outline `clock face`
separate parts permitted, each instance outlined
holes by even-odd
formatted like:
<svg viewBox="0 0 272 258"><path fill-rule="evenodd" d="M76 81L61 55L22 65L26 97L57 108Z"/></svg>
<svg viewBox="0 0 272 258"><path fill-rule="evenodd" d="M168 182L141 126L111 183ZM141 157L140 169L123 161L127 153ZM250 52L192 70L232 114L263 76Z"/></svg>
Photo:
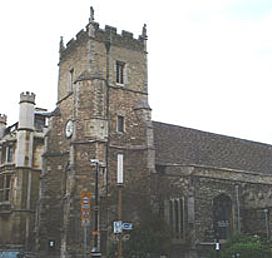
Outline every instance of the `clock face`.
<svg viewBox="0 0 272 258"><path fill-rule="evenodd" d="M73 135L74 129L74 124L72 120L68 120L65 127L65 135L68 139L69 138Z"/></svg>

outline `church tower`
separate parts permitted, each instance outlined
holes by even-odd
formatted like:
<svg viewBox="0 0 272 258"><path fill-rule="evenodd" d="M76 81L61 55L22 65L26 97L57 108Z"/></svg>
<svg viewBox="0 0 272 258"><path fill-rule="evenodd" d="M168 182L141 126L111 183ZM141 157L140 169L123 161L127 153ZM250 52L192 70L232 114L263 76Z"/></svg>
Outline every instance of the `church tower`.
<svg viewBox="0 0 272 258"><path fill-rule="evenodd" d="M37 247L41 257L80 257L85 247L89 253L93 247L106 254L109 241L113 235L112 222L118 219L135 223L141 218L140 208L150 201L150 176L154 171L154 159L153 132L151 120L151 111L148 102L147 67L147 54L146 47L147 37L145 24L139 37L135 39L132 33L125 31L118 35L116 27L106 26L102 30L94 19L94 11L91 7L90 17L86 29L81 31L65 45L62 37L60 41L60 48L58 94L57 106L50 119L45 148L43 173L41 179L39 214L37 223L38 231ZM81 195L87 192L91 197L90 210L82 214ZM88 236L83 234L87 226ZM84 239L88 244L83 247Z"/></svg>

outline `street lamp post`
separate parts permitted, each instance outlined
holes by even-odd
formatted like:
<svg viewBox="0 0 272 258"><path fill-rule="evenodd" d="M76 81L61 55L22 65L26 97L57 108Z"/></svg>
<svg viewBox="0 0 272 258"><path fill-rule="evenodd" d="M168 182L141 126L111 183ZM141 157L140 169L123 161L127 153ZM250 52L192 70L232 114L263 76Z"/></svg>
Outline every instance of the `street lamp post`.
<svg viewBox="0 0 272 258"><path fill-rule="evenodd" d="M101 257L99 242L99 217L98 219L99 213L99 164L100 166L99 160L95 159L91 159L90 162L91 164L95 165L95 193L94 212L94 228L93 232L94 240L93 248L91 252L92 257Z"/></svg>

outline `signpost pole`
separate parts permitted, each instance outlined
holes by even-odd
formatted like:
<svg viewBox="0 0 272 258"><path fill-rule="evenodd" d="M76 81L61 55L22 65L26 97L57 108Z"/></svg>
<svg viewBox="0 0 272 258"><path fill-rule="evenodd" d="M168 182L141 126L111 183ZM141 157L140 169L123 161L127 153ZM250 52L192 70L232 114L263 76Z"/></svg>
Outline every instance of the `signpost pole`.
<svg viewBox="0 0 272 258"><path fill-rule="evenodd" d="M91 194L92 193L83 191L82 193L81 191L81 202L80 200L81 206L81 224L83 228L84 233L83 246L83 250L84 254L83 257L86 258L87 258L87 236L87 231L88 227L90 224L90 217L91 199Z"/></svg>
<svg viewBox="0 0 272 258"><path fill-rule="evenodd" d="M84 258L87 258L87 225L84 225Z"/></svg>
<svg viewBox="0 0 272 258"><path fill-rule="evenodd" d="M118 187L118 218L121 222L122 220L122 187L121 183ZM122 233L119 233L118 250L118 258L122 258L123 249L122 244Z"/></svg>
<svg viewBox="0 0 272 258"><path fill-rule="evenodd" d="M219 258L220 244L219 239L216 239L215 247L216 253L217 258Z"/></svg>

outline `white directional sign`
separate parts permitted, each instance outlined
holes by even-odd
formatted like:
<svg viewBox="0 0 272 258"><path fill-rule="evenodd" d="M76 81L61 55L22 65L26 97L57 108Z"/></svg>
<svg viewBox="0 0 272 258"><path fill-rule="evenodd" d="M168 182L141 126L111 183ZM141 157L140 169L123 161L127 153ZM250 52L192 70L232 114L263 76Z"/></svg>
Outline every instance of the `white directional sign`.
<svg viewBox="0 0 272 258"><path fill-rule="evenodd" d="M113 224L114 232L115 234L122 233L123 228L122 227L122 221L114 221Z"/></svg>
<svg viewBox="0 0 272 258"><path fill-rule="evenodd" d="M124 232L122 231L125 230L132 230L133 228L133 224L131 223L119 221L114 221L113 223L114 233L116 234Z"/></svg>
<svg viewBox="0 0 272 258"><path fill-rule="evenodd" d="M117 157L117 184L123 184L124 180L123 162L123 154L118 154Z"/></svg>

